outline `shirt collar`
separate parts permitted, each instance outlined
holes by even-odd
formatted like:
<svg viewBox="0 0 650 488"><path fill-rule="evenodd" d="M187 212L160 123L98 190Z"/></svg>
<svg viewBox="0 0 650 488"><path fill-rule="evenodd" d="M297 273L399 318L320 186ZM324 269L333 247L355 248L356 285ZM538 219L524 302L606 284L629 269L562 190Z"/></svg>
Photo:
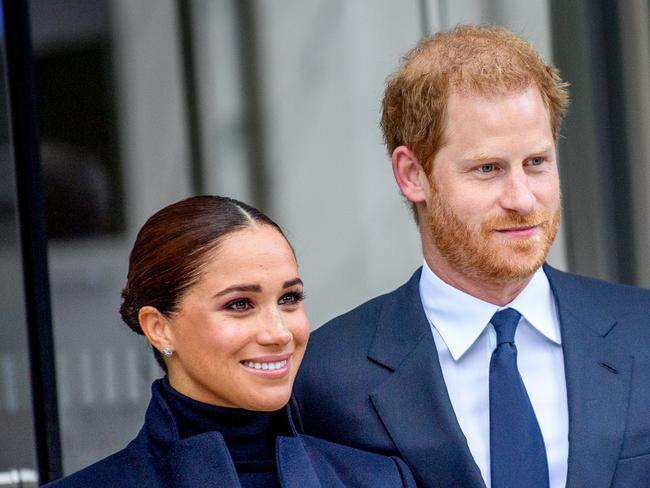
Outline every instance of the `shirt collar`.
<svg viewBox="0 0 650 488"><path fill-rule="evenodd" d="M528 284L512 302L502 307L484 301L455 288L444 282L432 272L425 261L423 265L419 286L420 295L425 313L432 327L436 329L446 344L455 361L462 357L483 332L494 314L499 309L511 307L516 309L530 325L547 338L557 344L561 344L559 324L554 300L548 279L542 269L537 270Z"/></svg>
<svg viewBox="0 0 650 488"><path fill-rule="evenodd" d="M561 344L561 335L558 316L554 297L547 277L542 268L539 268L536 272L528 284L513 301L503 308L511 307L517 310L526 320L531 326L548 339L557 344Z"/></svg>

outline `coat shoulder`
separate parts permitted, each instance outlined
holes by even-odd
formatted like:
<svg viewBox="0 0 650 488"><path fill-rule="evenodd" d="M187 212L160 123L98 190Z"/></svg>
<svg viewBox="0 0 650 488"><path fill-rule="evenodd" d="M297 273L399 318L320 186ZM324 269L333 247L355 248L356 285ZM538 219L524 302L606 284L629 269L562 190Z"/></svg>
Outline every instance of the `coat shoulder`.
<svg viewBox="0 0 650 488"><path fill-rule="evenodd" d="M127 447L75 473L45 485L45 488L79 488L92 486L96 488L112 487L119 488L151 487L159 485L155 482L159 478L150 457L140 455L131 448Z"/></svg>

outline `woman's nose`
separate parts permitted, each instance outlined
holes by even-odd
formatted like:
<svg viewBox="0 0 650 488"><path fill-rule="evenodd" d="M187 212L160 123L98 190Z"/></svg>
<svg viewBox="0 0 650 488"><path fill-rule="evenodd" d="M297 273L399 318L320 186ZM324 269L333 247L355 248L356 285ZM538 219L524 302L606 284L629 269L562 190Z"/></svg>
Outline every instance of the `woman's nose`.
<svg viewBox="0 0 650 488"><path fill-rule="evenodd" d="M258 340L260 344L269 345L286 345L293 339L293 335L287 326L280 311L273 310L264 316L258 335Z"/></svg>

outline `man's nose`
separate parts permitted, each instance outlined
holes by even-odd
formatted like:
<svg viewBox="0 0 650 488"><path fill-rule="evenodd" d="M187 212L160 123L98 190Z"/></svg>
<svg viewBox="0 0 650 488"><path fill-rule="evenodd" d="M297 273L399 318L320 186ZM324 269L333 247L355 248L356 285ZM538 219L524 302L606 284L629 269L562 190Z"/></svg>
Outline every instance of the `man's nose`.
<svg viewBox="0 0 650 488"><path fill-rule="evenodd" d="M503 186L500 201L502 208L522 214L527 214L533 211L535 207L535 197L530 187L530 181L523 168L516 168L509 171Z"/></svg>

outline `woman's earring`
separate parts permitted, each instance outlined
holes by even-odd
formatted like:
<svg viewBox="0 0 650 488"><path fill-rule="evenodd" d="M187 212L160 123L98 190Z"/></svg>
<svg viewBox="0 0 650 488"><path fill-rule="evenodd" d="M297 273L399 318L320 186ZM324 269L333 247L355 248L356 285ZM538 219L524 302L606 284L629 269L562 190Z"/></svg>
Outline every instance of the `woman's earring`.
<svg viewBox="0 0 650 488"><path fill-rule="evenodd" d="M162 353L166 358L170 358L173 354L173 350L171 347L167 346L166 346L162 349Z"/></svg>

